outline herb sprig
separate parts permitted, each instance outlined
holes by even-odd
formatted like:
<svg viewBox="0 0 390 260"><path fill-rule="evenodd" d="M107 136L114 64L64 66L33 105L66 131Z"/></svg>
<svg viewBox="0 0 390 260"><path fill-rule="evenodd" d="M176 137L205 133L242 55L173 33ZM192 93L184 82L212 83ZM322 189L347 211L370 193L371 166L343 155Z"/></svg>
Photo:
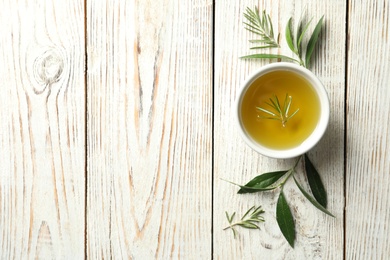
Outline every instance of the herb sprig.
<svg viewBox="0 0 390 260"><path fill-rule="evenodd" d="M286 60L298 63L298 64L307 68L309 67L312 55L319 37L323 22L325 16L322 16L316 25L306 45L305 51L303 51L305 42L303 40L313 19L311 19L305 24L301 18L294 32L293 27L292 18L289 19L286 27L285 34L287 45L296 57L291 57L287 55L267 53L258 53L244 56L240 58L274 59ZM259 36L259 39L249 41L252 43L263 43L264 45L249 48L251 49L280 48L279 41L279 33L277 42L273 37L274 34L272 22L269 15L263 11L261 16L257 7L253 10L248 7L244 16L247 21L243 23L246 25L245 29Z"/></svg>
<svg viewBox="0 0 390 260"><path fill-rule="evenodd" d="M250 229L260 229L257 223L263 222L265 221L263 217L261 216L264 212L264 211L261 206L255 207L257 206L254 206L249 209L239 221L235 222L233 222L236 213L234 212L230 217L228 213L229 212L225 212L227 220L228 220L229 224L224 230L231 229L235 239L237 235L236 225L237 226L239 226Z"/></svg>
<svg viewBox="0 0 390 260"><path fill-rule="evenodd" d="M278 40L275 40L272 22L270 16L263 11L260 15L260 12L256 6L254 11L249 8L246 9L247 12L244 15L248 22L243 22L246 26L245 29L261 37L258 39L249 41L252 43L257 43L261 45L250 48L252 49L275 48L279 48L280 46L278 42L279 40L279 33L278 36Z"/></svg>
<svg viewBox="0 0 390 260"><path fill-rule="evenodd" d="M299 108L294 112L290 115L289 114L290 107L292 102L292 97L287 94L289 93L286 94L282 107L277 96L275 95L274 94L273 98L269 98L270 102L264 102L273 109L273 111L260 107L255 107L262 112L266 113L271 116L263 117L259 117L262 118L274 120L278 120L281 121L283 127L285 127L288 120L289 121L299 110Z"/></svg>

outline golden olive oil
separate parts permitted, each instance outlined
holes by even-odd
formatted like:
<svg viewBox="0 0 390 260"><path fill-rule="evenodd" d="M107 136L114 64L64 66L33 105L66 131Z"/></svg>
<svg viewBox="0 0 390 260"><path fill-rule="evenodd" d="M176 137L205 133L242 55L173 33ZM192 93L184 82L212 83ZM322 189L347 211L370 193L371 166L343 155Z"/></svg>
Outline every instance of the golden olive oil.
<svg viewBox="0 0 390 260"><path fill-rule="evenodd" d="M247 132L254 140L262 145L272 149L289 149L299 146L314 130L319 122L320 112L320 103L319 98L311 85L307 80L293 72L285 70L280 70L267 73L255 80L247 90L243 97L241 105L241 113L242 123ZM259 107L274 111L266 102L270 103L269 99L276 95L282 104L287 94L292 97L292 102L289 110L291 114L299 108L299 111L283 126L281 121L268 119L264 117L269 116L255 107Z"/></svg>

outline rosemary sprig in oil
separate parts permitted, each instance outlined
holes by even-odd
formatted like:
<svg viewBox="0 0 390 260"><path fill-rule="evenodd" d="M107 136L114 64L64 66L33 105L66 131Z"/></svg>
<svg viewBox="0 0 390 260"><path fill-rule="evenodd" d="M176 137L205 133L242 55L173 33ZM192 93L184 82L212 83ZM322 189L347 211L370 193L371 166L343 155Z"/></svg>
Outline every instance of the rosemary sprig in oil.
<svg viewBox="0 0 390 260"><path fill-rule="evenodd" d="M260 107L255 107L259 110L264 113L268 114L270 116L264 117L260 117L262 118L274 120L280 120L282 124L283 127L285 127L287 122L299 111L299 108L293 112L290 116L289 113L292 101L292 97L287 94L286 94L282 107L277 96L275 95L274 94L273 98L269 98L270 102L264 102L273 109L273 111Z"/></svg>

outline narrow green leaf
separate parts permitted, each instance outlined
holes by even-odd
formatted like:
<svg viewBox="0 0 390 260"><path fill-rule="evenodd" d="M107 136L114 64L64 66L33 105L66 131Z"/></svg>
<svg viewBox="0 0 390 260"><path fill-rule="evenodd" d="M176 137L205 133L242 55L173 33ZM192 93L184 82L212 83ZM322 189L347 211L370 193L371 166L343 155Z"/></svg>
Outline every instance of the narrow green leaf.
<svg viewBox="0 0 390 260"><path fill-rule="evenodd" d="M263 207L259 206L254 210L253 215L258 216L263 213L266 212L261 208ZM261 219L263 219L262 216Z"/></svg>
<svg viewBox="0 0 390 260"><path fill-rule="evenodd" d="M267 110L260 107L257 107L255 108L263 112L271 115L276 117L276 114L272 113L272 112Z"/></svg>
<svg viewBox="0 0 390 260"><path fill-rule="evenodd" d="M247 29L248 31L263 37L265 35L260 31L258 31L260 30L254 27L245 27L246 31Z"/></svg>
<svg viewBox="0 0 390 260"><path fill-rule="evenodd" d="M301 14L298 24L298 25L295 37L296 45L297 48L299 53L301 52L300 47L298 41L299 43L299 38L303 31L305 26L304 25L304 20L306 16L307 11L306 7Z"/></svg>
<svg viewBox="0 0 390 260"><path fill-rule="evenodd" d="M266 10L263 10L262 17L264 28L265 32L269 33L270 30L268 22L267 15L265 11Z"/></svg>
<svg viewBox="0 0 390 260"><path fill-rule="evenodd" d="M324 207L320 204L309 194L303 188L297 181L295 177L293 176L295 182L299 189L306 198L317 208L323 212L333 217L336 217L331 213Z"/></svg>
<svg viewBox="0 0 390 260"><path fill-rule="evenodd" d="M261 43L270 45L274 44L274 42L266 39L263 39L259 40L255 39L253 40L249 40L249 42L254 43Z"/></svg>
<svg viewBox="0 0 390 260"><path fill-rule="evenodd" d="M275 95L274 94L274 98L276 102L277 108L277 109L281 115L283 113L281 109L281 107L278 97Z"/></svg>
<svg viewBox="0 0 390 260"><path fill-rule="evenodd" d="M286 40L289 47L294 53L297 53L297 51L295 47L293 41L294 43L293 38L291 30L292 26L292 18L290 18L288 22L286 27L285 34Z"/></svg>
<svg viewBox="0 0 390 260"><path fill-rule="evenodd" d="M257 22L259 26L262 26L262 22L260 17L260 13L258 7L256 6L254 11L252 10L251 9L251 14L252 16Z"/></svg>
<svg viewBox="0 0 390 260"><path fill-rule="evenodd" d="M276 212L276 216L277 222L282 233L292 248L293 246L294 248L295 234L295 226L293 217L287 202L284 195L282 190L279 196L277 203Z"/></svg>
<svg viewBox="0 0 390 260"><path fill-rule="evenodd" d="M249 48L252 50L255 49L261 49L274 48L278 48L278 46L276 45L265 45L263 46L258 46Z"/></svg>
<svg viewBox="0 0 390 260"><path fill-rule="evenodd" d="M300 46L306 32L309 27L310 24L312 20L312 18L305 26L302 31L298 37L297 48L300 49Z"/></svg>
<svg viewBox="0 0 390 260"><path fill-rule="evenodd" d="M287 120L291 119L299 110L299 107L295 112L288 117Z"/></svg>
<svg viewBox="0 0 390 260"><path fill-rule="evenodd" d="M287 115L289 108L291 103L291 99L288 98L288 94L287 92L283 103L283 114L286 115ZM290 102L287 101L289 101L290 99Z"/></svg>
<svg viewBox="0 0 390 260"><path fill-rule="evenodd" d="M304 17L301 17L298 23L296 30L296 34L294 36L294 41L295 39L294 43L297 50L299 51L299 47L298 42L299 36L301 35L302 29L302 22L303 24L302 18Z"/></svg>
<svg viewBox="0 0 390 260"><path fill-rule="evenodd" d="M249 10L248 8L247 13L244 13L244 17L249 21L253 23L253 24L257 26L257 22L253 15L254 15L250 9Z"/></svg>
<svg viewBox="0 0 390 260"><path fill-rule="evenodd" d="M247 211L243 216L241 219L243 219L248 215L251 210L255 208L255 206L252 206L251 208L247 210Z"/></svg>
<svg viewBox="0 0 390 260"><path fill-rule="evenodd" d="M276 105L274 101L273 102L272 98L270 98L268 99L272 102L266 102L268 101L264 102L269 106L276 110L277 111Z"/></svg>
<svg viewBox="0 0 390 260"><path fill-rule="evenodd" d="M237 185L241 188L238 192L238 194L253 193L265 191L268 191L273 190L277 188L277 186L275 186L261 187L253 186L255 187L247 187L243 185Z"/></svg>
<svg viewBox="0 0 390 260"><path fill-rule="evenodd" d="M236 212L233 212L232 215L230 217L229 222L232 223L233 220L235 216ZM226 212L226 214L229 214ZM228 216L228 215L227 215Z"/></svg>
<svg viewBox="0 0 390 260"><path fill-rule="evenodd" d="M239 57L245 59L249 58L258 59L278 59L294 61L300 63L295 59L287 56L276 54L254 54L250 55Z"/></svg>
<svg viewBox="0 0 390 260"><path fill-rule="evenodd" d="M270 28L270 35L273 39L274 37L274 32L272 22L270 16L271 15L267 15L268 21Z"/></svg>
<svg viewBox="0 0 390 260"><path fill-rule="evenodd" d="M280 121L280 118L272 117L260 117L258 118L264 119L275 120Z"/></svg>
<svg viewBox="0 0 390 260"><path fill-rule="evenodd" d="M269 186L264 188L258 187L247 187L243 185L238 184L227 180L223 180L225 181L232 184L237 186L241 188L238 193L241 194L247 193L251 193L263 191L267 191L272 190L278 187L276 186Z"/></svg>
<svg viewBox="0 0 390 260"><path fill-rule="evenodd" d="M227 211L225 211L225 214L227 219L230 224L231 222L231 221Z"/></svg>
<svg viewBox="0 0 390 260"><path fill-rule="evenodd" d="M322 16L322 17L318 22L310 38L307 46L306 55L306 59L305 63L306 67L309 67L310 63L310 60L316 44L318 40L319 35L322 27L324 16Z"/></svg>
<svg viewBox="0 0 390 260"><path fill-rule="evenodd" d="M240 223L236 225L243 227L250 229L259 229L259 227L255 224L246 222L244 223Z"/></svg>
<svg viewBox="0 0 390 260"><path fill-rule="evenodd" d="M254 178L246 184L243 186L241 188L238 192L240 194L248 193L252 193L258 191L270 190L270 186L278 181L283 175L287 173L287 171L277 171L273 172L270 172L259 175ZM271 188L274 189L275 187Z"/></svg>
<svg viewBox="0 0 390 260"><path fill-rule="evenodd" d="M279 100L277 98L275 95L276 99L276 101L272 99L273 98L268 99L270 100L272 105L271 106L280 114L281 114L280 105L278 103L280 102L275 102Z"/></svg>
<svg viewBox="0 0 390 260"><path fill-rule="evenodd" d="M327 196L326 191L322 182L320 176L318 172L313 165L306 154L305 155L305 168L308 181L310 188L314 197L320 205L321 204L325 209L327 206Z"/></svg>
<svg viewBox="0 0 390 260"><path fill-rule="evenodd" d="M235 240L237 236L237 232L235 228L231 228L232 231L234 236L234 238Z"/></svg>

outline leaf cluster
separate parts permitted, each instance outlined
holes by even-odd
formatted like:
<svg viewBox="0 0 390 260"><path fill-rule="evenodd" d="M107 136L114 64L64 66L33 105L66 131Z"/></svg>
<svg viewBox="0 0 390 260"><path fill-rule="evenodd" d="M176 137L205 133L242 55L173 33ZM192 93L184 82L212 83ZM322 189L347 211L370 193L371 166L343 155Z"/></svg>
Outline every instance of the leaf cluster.
<svg viewBox="0 0 390 260"><path fill-rule="evenodd" d="M257 176L244 185L234 184L240 186L239 194L259 192L274 190L280 187L280 191L276 207L276 217L279 228L291 247L294 247L295 235L295 226L294 219L284 193L283 192L283 188L287 180L292 176L295 183L306 199L307 199L319 210L333 217L335 216L327 210L327 195L319 174L306 154L298 158L294 166L288 170L280 171L268 172ZM304 158L305 172L310 188L310 192L305 190L295 177L294 174L296 173L295 168L303 156Z"/></svg>
<svg viewBox="0 0 390 260"><path fill-rule="evenodd" d="M309 67L312 55L319 37L323 22L324 18L323 15L316 25L315 28L310 36L306 46L304 46L304 39L312 20L305 24L301 18L294 32L293 27L292 16L288 21L285 31L285 36L287 44L296 57L291 57L287 55L278 54L260 53L243 56L242 58L274 59L280 59L295 62L307 68ZM263 45L250 48L251 49L278 48L280 47L279 43L274 38L273 25L270 16L263 11L261 16L257 7L253 10L248 7L244 16L248 22L244 22L246 29L260 37L259 39L249 41L252 43L262 43Z"/></svg>
<svg viewBox="0 0 390 260"><path fill-rule="evenodd" d="M308 29L310 24L313 19L311 19L308 23L304 24L301 18L296 29L296 33L294 34L292 22L292 18L290 18L287 24L285 33L286 41L290 49L299 59L300 65L307 67L309 67L311 58L316 44L318 40L320 32L322 27L324 17L323 15L317 23L313 32L306 46L306 50L304 53L302 43L303 43L303 39Z"/></svg>

